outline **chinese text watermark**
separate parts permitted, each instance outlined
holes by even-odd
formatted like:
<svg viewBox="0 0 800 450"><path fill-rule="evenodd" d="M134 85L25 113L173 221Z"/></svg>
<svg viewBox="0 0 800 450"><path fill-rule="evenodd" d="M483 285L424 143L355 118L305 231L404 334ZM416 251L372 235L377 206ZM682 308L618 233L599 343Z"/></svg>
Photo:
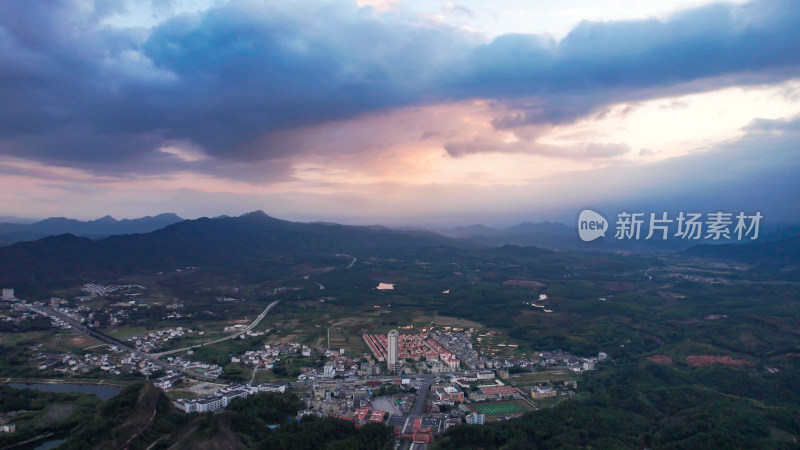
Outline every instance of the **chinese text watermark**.
<svg viewBox="0 0 800 450"><path fill-rule="evenodd" d="M622 211L618 214L616 220L614 238L618 240L666 240L670 238L677 238L685 240L754 240L758 238L760 223L763 217L760 212L749 214L741 211L737 214L719 211L705 214L694 212L680 212L672 216L666 212L652 213ZM581 212L578 219L578 228L580 239L588 242L604 236L609 227L608 222L600 213L587 209Z"/></svg>

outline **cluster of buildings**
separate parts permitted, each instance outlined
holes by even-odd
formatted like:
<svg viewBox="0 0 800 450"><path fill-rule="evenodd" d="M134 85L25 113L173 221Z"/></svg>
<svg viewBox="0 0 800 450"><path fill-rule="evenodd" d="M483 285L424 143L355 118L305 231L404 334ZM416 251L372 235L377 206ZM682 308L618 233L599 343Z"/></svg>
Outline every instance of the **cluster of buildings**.
<svg viewBox="0 0 800 450"><path fill-rule="evenodd" d="M553 386L513 387L500 380L509 376L506 369L483 369L452 373L448 376L421 375L417 376L384 376L360 375L361 368L374 363L366 354L363 358L351 358L336 350L326 350L323 368L307 368L296 386L306 407L298 413L298 418L308 415L335 417L353 422L358 426L374 422L385 422L395 428L397 438L407 438L418 444L427 444L438 434L462 423L482 425L489 420L506 420L524 413L513 411L489 417L471 406L477 402L497 402L502 405L511 401L528 404L532 410L535 406L530 400L554 398L565 393ZM225 408L233 399L268 390L282 392L287 386L265 385L232 385L205 397L175 401L176 406L185 412L204 412ZM299 344L283 344L244 354L239 361L248 364L266 366L264 357L271 358L313 350ZM543 352L540 356L546 363L566 363L572 356L561 352ZM168 388L181 376L175 375L156 380L160 387ZM564 386L576 387L575 382L567 381ZM384 358L390 361L389 348L385 347L387 351ZM399 349L401 340L398 335L398 361L401 353ZM414 404L419 401L425 402L420 409ZM429 386L428 395L421 394ZM414 348L419 348L419 341L415 341ZM389 346L389 335L385 343Z"/></svg>
<svg viewBox="0 0 800 450"><path fill-rule="evenodd" d="M472 334L467 332L440 332L405 334L392 330L385 334L363 334L362 338L372 353L358 357L347 356L343 349L316 350L298 343L268 345L230 357L232 362L269 370L282 358L324 354L324 363L317 367L304 367L295 387L305 391L301 396L307 409L300 412L299 416L310 414L337 417L354 422L358 426L374 422L389 422L396 429L398 437L407 437L419 444L428 444L435 435L461 423L484 424L488 416L464 405L476 402L513 400L532 404L528 399L549 399L565 393L552 386L513 387L500 380L509 378L508 368L516 367L534 370L549 366L557 366L577 372L592 370L608 356L601 352L595 357L583 358L561 351L541 352L529 358L487 358L473 347ZM127 373L152 374L162 369L151 361L111 346L112 354L86 354L82 357L71 354L48 355L40 353L37 359L39 369L75 374L85 374L97 369L116 375ZM260 392L285 392L287 384L235 384L223 387L215 393L197 398L175 400L175 406L187 413L214 411L226 408L235 398L244 398ZM200 374L216 379L223 372L221 367L176 356L163 358L174 371L154 381L160 389L171 389L183 377L178 370ZM127 339L140 351L148 352L160 347L167 341L187 335L193 330L176 327ZM96 315L103 312L84 307L68 308L59 300L51 306L83 323L98 327ZM137 285L105 286L90 284L83 289L93 296L104 295ZM425 374L415 377L381 376L383 371L380 363L385 363L390 372L451 373L450 377ZM177 318L182 304L171 304L166 307ZM105 310L111 320L125 318L127 313L121 309L118 316ZM416 400L424 403L421 415L416 407L411 411ZM136 302L125 301L122 308L136 308ZM225 331L240 331L244 325L236 325ZM252 337L263 332L248 332ZM420 395L429 388L428 395ZM496 415L487 420L498 420Z"/></svg>
<svg viewBox="0 0 800 450"><path fill-rule="evenodd" d="M149 360L142 358L132 353L119 352L110 354L94 354L88 353L81 356L70 353L51 354L43 353L37 354L36 361L37 369L41 371L53 371L59 373L73 375L87 374L97 369L106 372L111 375L132 374L138 374L148 375L156 372L160 368ZM113 351L117 347L111 346Z"/></svg>
<svg viewBox="0 0 800 450"><path fill-rule="evenodd" d="M321 353L326 363L320 367L301 367L301 373L298 377L298 381L312 381L339 378L353 379L357 377L381 375L382 371L380 365L370 358L352 357L346 355L344 349L313 349L309 346L296 343L275 344L277 345L264 344L263 349L247 351L231 358L231 362L238 363L257 368L270 369L282 358L299 356L306 357Z"/></svg>
<svg viewBox="0 0 800 450"><path fill-rule="evenodd" d="M453 377L453 384L464 389L469 389L467 396L471 401L499 400L511 398L518 398L525 395L523 391L506 384L496 377L495 372L488 370L481 370L483 371L467 372L461 376Z"/></svg>
<svg viewBox="0 0 800 450"><path fill-rule="evenodd" d="M219 377L222 373L223 368L216 364L211 364L203 362L194 361L186 359L180 356L174 356L176 357L168 356L170 357L163 358L163 360L176 367L186 371L206 376L206 377L215 378Z"/></svg>
<svg viewBox="0 0 800 450"><path fill-rule="evenodd" d="M131 317L138 315L150 316L143 311L150 309L150 305L140 301L126 300L114 303L102 308L93 308L83 305L70 306L70 302L75 305L75 301L79 302L90 299L94 296L104 295L100 292L114 291L120 289L141 286L135 285L113 286L105 286L90 284L85 285L85 289L90 289L93 294L85 296L79 296L69 300L58 297L52 297L47 301L41 301L27 302L14 297L13 289L6 289L9 298L3 300L14 302L13 307L18 310L24 310L32 305L37 306L48 306L57 311L89 327L99 328L109 326L121 326L131 321ZM54 327L71 328L67 325L53 319ZM191 317L193 314L177 314L172 317ZM169 311L176 304L166 306ZM129 295L139 295L137 294L125 294Z"/></svg>
<svg viewBox="0 0 800 450"><path fill-rule="evenodd" d="M273 367L274 363L280 360L281 356L300 355L304 357L308 357L312 355L312 351L310 347L297 343L288 343L284 344L279 344L275 345L265 344L263 349L248 351L242 354L232 357L231 362L235 363L239 363L259 368L270 369Z"/></svg>
<svg viewBox="0 0 800 450"><path fill-rule="evenodd" d="M451 427L461 424L461 421L455 418L432 415L432 416L417 417L410 421L405 427L401 436L411 438L413 443L418 444L427 444L431 442L435 435L445 431Z"/></svg>
<svg viewBox="0 0 800 450"><path fill-rule="evenodd" d="M607 353L601 352L595 357L581 357L573 355L570 352L560 351L552 351L540 352L528 358L511 357L507 358L480 358L476 361L480 362L477 368L509 369L515 367L533 371L539 369L549 367L561 367L566 368L574 372L579 372L591 370L595 370L598 364L608 359Z"/></svg>
<svg viewBox="0 0 800 450"><path fill-rule="evenodd" d="M111 325L118 325L128 318L128 314L124 310L116 311L107 311L95 310L85 306L69 307L64 300L57 297L52 297L50 301L50 306L55 310L89 327L100 327L100 320ZM62 328L70 328L70 326L61 322L58 318L51 317L52 322ZM29 305L23 302L17 305L17 308L25 308ZM33 302L34 305L45 305L41 302Z"/></svg>
<svg viewBox="0 0 800 450"><path fill-rule="evenodd" d="M172 402L177 408L187 413L215 411L223 409L236 398L245 398L251 395L263 392L277 392L281 393L285 392L287 386L284 384L278 384L264 383L262 384L246 384L248 385L237 384L226 386L222 388L212 395L204 396L192 399L180 399Z"/></svg>
<svg viewBox="0 0 800 450"><path fill-rule="evenodd" d="M143 286L139 285L103 285L91 283L82 286L82 291L87 293L93 297L99 296L103 296L114 293L124 290L137 289L147 289Z"/></svg>
<svg viewBox="0 0 800 450"><path fill-rule="evenodd" d="M434 407L439 407L443 405L454 406L457 402L462 403L466 401L465 393L462 387L452 383L445 383L431 386L431 405Z"/></svg>
<svg viewBox="0 0 800 450"><path fill-rule="evenodd" d="M18 312L13 315L3 315L2 321L13 323L20 323L27 320L32 320L43 317L41 315L31 312L27 303L16 303L11 307ZM51 326L55 328L70 329L71 325L56 317L49 317Z"/></svg>
<svg viewBox="0 0 800 450"><path fill-rule="evenodd" d="M350 417L356 409L365 409L370 408L370 389L367 385L354 383L315 383L311 390L311 395L306 401L308 409L316 411L325 416L342 417Z"/></svg>
<svg viewBox="0 0 800 450"><path fill-rule="evenodd" d="M0 314L0 321L10 324L19 325L26 321L33 320L41 318L41 315L30 312L20 308L19 312L11 315L4 314ZM71 326L56 318L50 318L50 324L55 328L62 328L66 329L71 328Z"/></svg>
<svg viewBox="0 0 800 450"><path fill-rule="evenodd" d="M274 345L265 344L262 349L247 351L231 358L231 363L240 363L245 365L270 370L282 358L299 356L306 357L321 353L326 362L322 367L301 367L301 373L298 377L298 381L311 381L338 378L353 378L363 376L376 376L382 373L381 366L370 358L352 357L347 356L344 349L313 349L309 346L296 343L286 343Z"/></svg>
<svg viewBox="0 0 800 450"><path fill-rule="evenodd" d="M394 376L370 379L320 380L310 384L308 393L302 397L307 409L300 412L297 416L310 415L336 417L362 424L372 421L387 421L389 425L394 427L398 438L407 438L418 444L427 444L438 434L462 423L483 424L487 421L487 416L469 408L467 404L486 401L505 401L512 399L523 402L531 395L531 389L517 388L504 384L492 370L482 370L437 377L432 381L427 397L418 394L432 378ZM510 413L500 417L493 416L491 420L509 419L523 413ZM417 409L417 401L424 401L419 413L413 414L411 408Z"/></svg>
<svg viewBox="0 0 800 450"><path fill-rule="evenodd" d="M460 362L457 356L449 351L438 342L425 333L401 335L395 329L386 334L363 334L362 337L375 358L379 361L386 362L389 371L399 371L407 361L419 361L423 359L429 362L439 362L435 366L443 371L450 371L459 370Z"/></svg>
<svg viewBox="0 0 800 450"><path fill-rule="evenodd" d="M302 397L307 409L299 415L313 414L319 416L336 417L354 421L359 424L364 418L362 413L366 411L379 411L382 421L392 414L407 414L413 403L413 395L407 391L400 392L400 378L391 378L388 382L377 380L346 380L340 381L324 380L313 383L308 392ZM379 394L387 391L393 392L378 400Z"/></svg>
<svg viewBox="0 0 800 450"><path fill-rule="evenodd" d="M135 348L141 351L150 352L160 347L169 340L184 336L192 332L192 329L183 329L183 327L177 327L151 332L146 334L135 336L128 338L128 341L132 343Z"/></svg>
<svg viewBox="0 0 800 450"><path fill-rule="evenodd" d="M449 332L437 332L431 333L430 337L436 342L455 355L463 364L467 368L473 370L485 367L485 361L481 361L478 352L473 349L472 338L471 334L467 333Z"/></svg>
<svg viewBox="0 0 800 450"><path fill-rule="evenodd" d="M389 371L410 373L414 370L441 373L456 371L463 367L472 371L486 369L509 369L514 367L533 370L544 367L553 366L565 367L575 372L595 370L598 364L608 358L602 351L597 357L579 357L563 351L542 352L527 358L493 358L487 357L473 347L472 335L468 332L446 332L436 331L429 334L424 333L405 335L393 330L385 334L363 334L362 337L375 358L381 362L386 362Z"/></svg>
<svg viewBox="0 0 800 450"><path fill-rule="evenodd" d="M564 366L575 372L595 370L598 364L608 360L608 355L604 352L600 352L597 357L577 357L567 352L559 351L553 352L543 352L539 353L539 366L554 366L552 365Z"/></svg>
<svg viewBox="0 0 800 450"><path fill-rule="evenodd" d="M364 361L360 358L353 358L345 356L344 352L327 350L325 353L326 358L326 362L321 371L310 371L305 374L305 379L318 379L322 378L327 379L338 378L353 378L359 376L372 376L381 374L380 366L369 361Z"/></svg>
<svg viewBox="0 0 800 450"><path fill-rule="evenodd" d="M387 418L387 412L382 410L363 408L355 409L353 416L339 417L345 420L351 421L355 423L356 428L369 423L381 423Z"/></svg>
<svg viewBox="0 0 800 450"><path fill-rule="evenodd" d="M115 345L108 346L112 353L87 353L83 355L78 355L71 353L47 353L41 352L36 355L35 363L38 370L71 375L87 375L96 369L105 372L110 375L135 374L150 375L160 371L161 367L157 365L151 360L130 352L120 351ZM165 358L164 360L177 368L216 378L222 373L222 368L218 365L188 360L179 356Z"/></svg>
<svg viewBox="0 0 800 450"><path fill-rule="evenodd" d="M532 370L539 368L551 366L565 367L575 372L595 370L598 364L604 361L609 357L606 353L600 352L597 357L579 357L564 351L551 351L541 352L529 358L512 357L508 358L488 358L482 355L473 347L471 334L467 332L432 332L430 337L456 356L462 363L464 367L471 370L490 369L509 369L514 367Z"/></svg>

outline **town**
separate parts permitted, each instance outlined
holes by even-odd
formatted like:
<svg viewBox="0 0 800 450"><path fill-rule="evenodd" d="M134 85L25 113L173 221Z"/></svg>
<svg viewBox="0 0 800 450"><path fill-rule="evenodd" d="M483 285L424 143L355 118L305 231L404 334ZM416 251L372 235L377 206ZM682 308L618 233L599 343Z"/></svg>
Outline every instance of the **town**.
<svg viewBox="0 0 800 450"><path fill-rule="evenodd" d="M260 348L230 355L229 362L251 368L250 381L233 382L221 380L223 369L220 365L192 359L193 347L159 353L171 340L203 335L189 328L176 327L147 332L117 341L97 331L99 310L83 306L70 307L63 299L53 297L50 302L27 303L6 290L6 300L15 313L5 315L2 320L20 327L25 321L48 320L50 326L109 340L82 354L78 352L59 353L40 351L36 354L36 368L45 376L65 375L78 377L117 378L144 376L170 395L175 407L187 413L224 410L232 400L264 392L296 392L304 404L296 419L306 416L331 417L351 421L358 427L371 422L383 422L394 428L396 437L421 445L427 444L438 434L463 423L476 424L513 419L527 412L551 406L574 395L579 386L573 374L594 370L609 360L606 353L582 357L561 350L542 351L528 357L491 357L476 347L482 338L470 329L421 330L410 334L393 329L381 334L363 334L361 338L370 352L358 354L343 348L316 347L293 342L262 344ZM226 327L224 331L240 338L262 337L267 333L239 324ZM147 307L131 301L117 304L119 310L101 311L109 317L124 320L128 312ZM268 382L254 380L258 371L272 371L278 379ZM86 285L89 292L114 292L124 288ZM297 360L310 362L289 373L282 364Z"/></svg>

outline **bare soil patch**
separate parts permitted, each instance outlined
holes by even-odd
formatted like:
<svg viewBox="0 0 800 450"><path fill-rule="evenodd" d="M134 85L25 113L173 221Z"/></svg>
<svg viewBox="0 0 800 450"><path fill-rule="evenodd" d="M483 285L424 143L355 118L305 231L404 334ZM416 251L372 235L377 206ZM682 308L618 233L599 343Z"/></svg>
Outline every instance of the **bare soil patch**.
<svg viewBox="0 0 800 450"><path fill-rule="evenodd" d="M690 366L697 367L709 366L715 364L719 364L737 367L753 365L753 363L745 360L733 358L729 356L694 355L686 357L686 361Z"/></svg>
<svg viewBox="0 0 800 450"><path fill-rule="evenodd" d="M660 364L672 366L676 364L675 363L669 356L665 355L655 355L647 357L647 359L653 362Z"/></svg>

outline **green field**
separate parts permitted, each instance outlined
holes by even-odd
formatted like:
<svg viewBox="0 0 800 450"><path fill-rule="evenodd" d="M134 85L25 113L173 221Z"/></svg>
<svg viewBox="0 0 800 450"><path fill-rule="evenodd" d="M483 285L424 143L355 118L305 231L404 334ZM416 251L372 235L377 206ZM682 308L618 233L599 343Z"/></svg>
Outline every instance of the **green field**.
<svg viewBox="0 0 800 450"><path fill-rule="evenodd" d="M552 382L576 379L576 375L567 369L562 370L537 372L532 372L512 375L510 380L512 384L516 385L537 384L545 382Z"/></svg>
<svg viewBox="0 0 800 450"><path fill-rule="evenodd" d="M508 401L503 401L482 403L466 405L472 410L479 413L486 414L487 418L494 416L513 414L520 414L535 410L531 405L521 400L512 400Z"/></svg>
<svg viewBox="0 0 800 450"><path fill-rule="evenodd" d="M116 338L124 340L132 337L148 333L148 328L144 327L134 327L130 326L128 327L121 327L112 329L107 331L107 335L108 334Z"/></svg>

